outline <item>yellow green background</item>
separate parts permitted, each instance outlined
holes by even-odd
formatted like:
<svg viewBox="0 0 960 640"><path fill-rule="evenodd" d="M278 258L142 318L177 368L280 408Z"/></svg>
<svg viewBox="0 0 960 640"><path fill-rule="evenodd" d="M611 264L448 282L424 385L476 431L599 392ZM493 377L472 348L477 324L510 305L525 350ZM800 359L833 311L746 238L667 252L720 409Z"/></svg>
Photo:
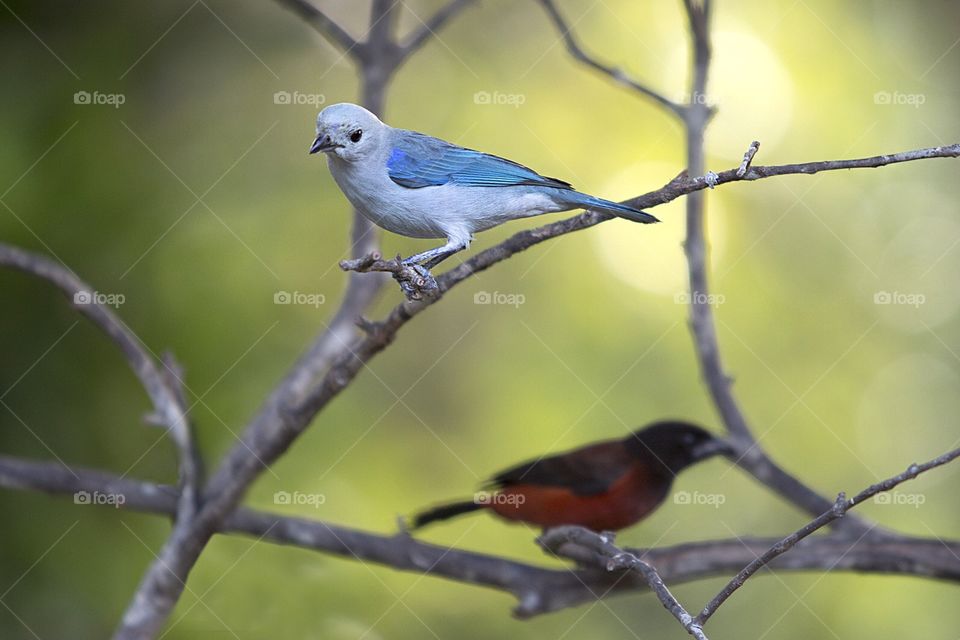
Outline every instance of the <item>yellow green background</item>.
<svg viewBox="0 0 960 640"><path fill-rule="evenodd" d="M0 123L0 239L57 257L102 292L124 294L120 315L155 352L170 348L186 367L201 447L210 466L228 449L271 387L332 315L347 278L335 265L346 256L350 211L320 158L305 153L313 137L314 105L275 105L274 92L322 95L325 104L358 99L353 65L298 18L273 2L65 3L6 1L0 9ZM409 325L249 492L248 505L390 533L398 516L443 499L469 496L487 474L528 457L622 434L648 421L673 415L720 428L701 383L686 324L683 202L655 209L664 224L643 227L618 220L538 246L469 280ZM957 445L960 377L960 163L934 160L879 169L781 178L717 188L707 200L719 340L746 414L769 454L825 495L856 490ZM948 2L743 1L718 3L714 22L715 60L707 99L720 109L708 133L708 166L716 171L736 166L751 139L762 142L756 163L771 164L863 156L957 142L960 89L959 6ZM620 199L658 188L684 168L681 126L656 106L571 60L537 3L499 1L471 7L400 69L388 93L385 121L514 159L604 198ZM511 598L501 593L237 537L215 537L196 568L164 638L623 638L684 637L654 597L631 595L522 622L510 618ZM0 451L94 467L153 481L175 482L175 453L161 432L141 423L149 403L117 351L50 288L13 272L0 272ZM162 518L73 504L68 498L2 491L0 637L92 638L108 636L170 527ZM948 637L960 622L955 586L908 578L779 573L755 578L711 620L711 637ZM678 100L684 99L688 44L680 3L604 0L561 3L586 48ZM722 506L668 504L619 540L636 546L790 532L806 518L720 459L681 475L675 489L724 495ZM918 536L960 537L956 468L948 466L900 488L923 504L862 505L862 514ZM480 515L429 529L424 539L556 566L531 543L536 532ZM367 2L321 1L354 35L363 34ZM676 587L679 599L695 610L724 584L720 578ZM411 0L400 9L400 32L418 27L442 3ZM458 261L550 216L483 233ZM274 506L275 491L324 494L320 508ZM321 307L273 304L277 291L322 294ZM433 245L384 233L383 251L408 254ZM74 104L77 91L124 95L122 106ZM522 295L520 306L474 304L482 292ZM477 104L478 91L523 97L520 106ZM874 303L881 292L924 296L921 306ZM401 299L392 283L376 303L376 317Z"/></svg>

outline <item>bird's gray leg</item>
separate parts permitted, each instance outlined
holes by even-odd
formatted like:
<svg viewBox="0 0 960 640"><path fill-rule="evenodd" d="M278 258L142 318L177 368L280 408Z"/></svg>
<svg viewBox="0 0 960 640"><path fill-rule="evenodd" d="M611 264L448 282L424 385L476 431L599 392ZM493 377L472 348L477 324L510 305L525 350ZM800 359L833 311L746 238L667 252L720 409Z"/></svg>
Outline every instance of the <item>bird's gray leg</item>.
<svg viewBox="0 0 960 640"><path fill-rule="evenodd" d="M454 254L467 248L468 242L460 240L451 240L447 244L409 257L403 260L403 264L421 266L427 269L431 269Z"/></svg>
<svg viewBox="0 0 960 640"><path fill-rule="evenodd" d="M439 254L425 263L424 267L428 269L432 269L444 260L450 257L456 253L466 248L467 247L463 246L462 247L455 249Z"/></svg>
<svg viewBox="0 0 960 640"><path fill-rule="evenodd" d="M444 246L428 250L403 259L404 264L412 266L421 266L431 261L439 256L441 260L446 257L453 254L452 253L445 244Z"/></svg>

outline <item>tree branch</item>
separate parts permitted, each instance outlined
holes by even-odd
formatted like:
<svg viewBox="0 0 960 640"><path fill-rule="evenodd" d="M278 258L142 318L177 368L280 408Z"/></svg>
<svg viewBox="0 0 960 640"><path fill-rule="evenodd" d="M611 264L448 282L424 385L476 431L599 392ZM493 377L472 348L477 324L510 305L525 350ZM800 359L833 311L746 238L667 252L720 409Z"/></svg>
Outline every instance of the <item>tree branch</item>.
<svg viewBox="0 0 960 640"><path fill-rule="evenodd" d="M696 355L710 394L725 427L732 437L731 444L737 452L738 462L759 480L793 503L811 514L816 515L830 508L830 502L777 465L755 441L731 389L731 380L724 371L719 348L712 308L709 304L708 251L705 227L705 198L701 190L690 194L686 202L687 233L684 248L688 264L690 293L690 325ZM688 171L697 177L705 173L704 134L712 113L704 100L694 98L706 95L712 48L710 37L711 0L683 0L689 25L693 60L689 91L691 99L683 113ZM760 167L748 169L756 150L747 152L739 168L720 175L710 172L703 176L704 184L712 188L727 181L746 180L773 174L778 170L773 168L765 175ZM862 533L870 528L860 518L843 520L840 527L851 533ZM841 168L830 163L822 163L820 170ZM796 165L791 169L782 168L786 173L798 169ZM816 172L816 167L806 166L806 170Z"/></svg>
<svg viewBox="0 0 960 640"><path fill-rule="evenodd" d="M41 279L56 286L78 312L89 320L117 345L146 392L153 406L153 412L147 417L149 422L166 428L179 452L179 471L183 488L178 509L178 519L189 521L197 509L202 478L202 463L198 454L187 414L186 404L180 391L176 369L168 367L162 370L157 366L157 362L139 337L111 310L99 300L102 295L64 266L47 258L0 242L0 266L12 268Z"/></svg>
<svg viewBox="0 0 960 640"><path fill-rule="evenodd" d="M256 539L383 565L397 569L495 589L514 595L518 601L516 615L525 618L557 611L612 595L648 591L647 579L632 572L605 570L606 561L595 552L573 543L558 546L558 554L579 559L581 566L575 569L551 569L490 555L424 543L405 534L381 535L313 520L279 515L240 507L218 525L218 532L247 535ZM850 571L874 574L915 576L960 583L960 541L894 536L854 540L834 534L811 537L798 543L791 553L774 558L768 566L777 570L802 571ZM0 455L0 487L75 496L80 492L124 496L113 504L121 509L173 517L177 507L177 488L87 469ZM655 568L664 581L675 585L718 576L728 576L744 567L779 541L775 538L738 538L688 543L669 547L625 550Z"/></svg>
<svg viewBox="0 0 960 640"><path fill-rule="evenodd" d="M602 74L607 75L620 84L638 92L654 101L679 117L683 118L686 107L671 100L662 94L633 79L622 69L601 62L586 53L579 44L570 26L563 17L553 0L539 0L554 25L560 34L568 51L573 58Z"/></svg>
<svg viewBox="0 0 960 640"><path fill-rule="evenodd" d="M295 13L324 37L339 48L352 57L356 58L359 52L358 48L363 46L351 36L335 21L309 0L275 0L280 4Z"/></svg>
<svg viewBox="0 0 960 640"><path fill-rule="evenodd" d="M436 36L439 31L445 26L447 22L468 6L472 4L477 0L451 0L438 10L418 29L410 35L404 43L399 46L404 57L411 55L424 45L432 36Z"/></svg>
<svg viewBox="0 0 960 640"><path fill-rule="evenodd" d="M704 624L728 598L759 570L794 547L797 543L828 524L844 516L851 509L868 499L882 492L886 492L904 482L915 478L922 473L950 462L960 456L960 449L956 449L923 464L911 464L904 472L868 487L849 500L845 499L844 493L839 494L833 507L803 527L778 542L740 571L705 607L695 620L700 624Z"/></svg>
<svg viewBox="0 0 960 640"><path fill-rule="evenodd" d="M188 409L183 409L183 417L182 433L175 439L179 455L178 471L180 488L185 501L189 503L190 510L177 518L191 517L200 506L199 502L205 478L204 462L198 446L193 424L188 414ZM171 352L164 352L161 357L164 368L161 372L175 396L180 407L184 408L188 406L185 389L185 371ZM159 419L151 414L148 418Z"/></svg>
<svg viewBox="0 0 960 640"><path fill-rule="evenodd" d="M705 189L743 181L752 181L779 176L802 174L809 175L824 171L860 168L871 168L924 159L960 157L960 143L949 145L853 159L766 166L751 166L743 176L737 176L739 167L712 174L709 179L705 176L689 177L685 172L658 189L621 202L626 205L642 209L653 208ZM605 213L586 211L579 214L534 228L518 232L500 243L481 252L436 278L442 294L465 279L540 243L571 233L590 228L615 217ZM421 306L408 306L407 311L414 314L422 310Z"/></svg>

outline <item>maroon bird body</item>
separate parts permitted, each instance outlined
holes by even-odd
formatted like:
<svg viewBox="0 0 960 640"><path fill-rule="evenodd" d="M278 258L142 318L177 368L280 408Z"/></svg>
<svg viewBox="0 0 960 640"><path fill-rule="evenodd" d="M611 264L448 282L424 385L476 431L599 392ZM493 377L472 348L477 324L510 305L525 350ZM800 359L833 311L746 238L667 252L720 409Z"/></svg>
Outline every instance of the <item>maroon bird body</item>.
<svg viewBox="0 0 960 640"><path fill-rule="evenodd" d="M597 531L617 531L638 522L658 507L668 495L675 475L697 461L728 450L728 445L700 427L684 422L665 421L652 424L623 438L588 445L569 452L523 463L495 475L490 482L490 492L481 492L474 500L443 505L418 514L414 519L413 528L473 511L488 509L506 520L525 522L546 528L561 525L578 525Z"/></svg>

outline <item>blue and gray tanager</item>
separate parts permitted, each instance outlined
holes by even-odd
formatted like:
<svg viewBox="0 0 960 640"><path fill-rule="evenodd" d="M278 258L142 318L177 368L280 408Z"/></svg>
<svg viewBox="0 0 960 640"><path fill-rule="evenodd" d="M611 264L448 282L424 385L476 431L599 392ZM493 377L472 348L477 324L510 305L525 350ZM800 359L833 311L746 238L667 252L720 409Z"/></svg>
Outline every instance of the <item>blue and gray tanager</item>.
<svg viewBox="0 0 960 640"><path fill-rule="evenodd" d="M409 257L403 263L431 268L450 256L468 247L473 234L515 219L580 208L604 212L640 223L658 222L657 218L637 209L579 192L566 182L541 175L522 165L500 157L464 148L442 140L412 131L392 128L362 107L347 102L326 107L318 115L315 139L309 153L326 152L332 176L351 204L363 215L377 225L392 232L415 238L446 238L447 244Z"/></svg>

